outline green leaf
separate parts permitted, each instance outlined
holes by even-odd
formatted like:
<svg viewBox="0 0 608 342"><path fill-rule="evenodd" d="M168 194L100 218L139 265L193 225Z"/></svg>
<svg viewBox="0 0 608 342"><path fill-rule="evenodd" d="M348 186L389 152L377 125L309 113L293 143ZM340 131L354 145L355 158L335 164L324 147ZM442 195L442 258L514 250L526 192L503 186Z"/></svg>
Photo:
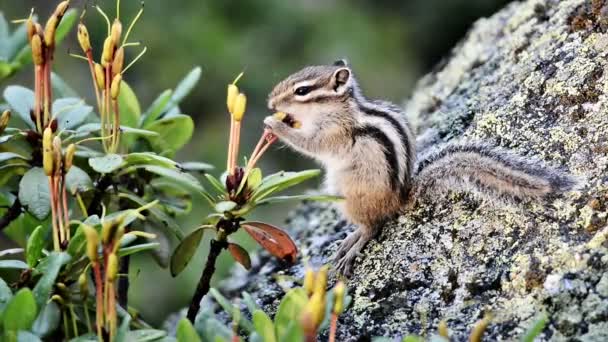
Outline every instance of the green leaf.
<svg viewBox="0 0 608 342"><path fill-rule="evenodd" d="M69 86L60 76L53 72L51 74L51 82L53 90L54 95L60 98L65 98L69 97L76 98L78 97L78 93Z"/></svg>
<svg viewBox="0 0 608 342"><path fill-rule="evenodd" d="M235 208L236 208L237 204L237 203L230 201L222 201L215 204L215 210L219 213L229 212Z"/></svg>
<svg viewBox="0 0 608 342"><path fill-rule="evenodd" d="M308 300L306 292L303 288L299 287L289 290L283 297L275 315L275 325L278 337L282 341L287 341L284 336L288 333L290 322L298 321L301 314Z"/></svg>
<svg viewBox="0 0 608 342"><path fill-rule="evenodd" d="M89 333L89 334L82 335L78 337L72 338L74 339L69 340L69 342L98 342L98 340L97 335L93 333Z"/></svg>
<svg viewBox="0 0 608 342"><path fill-rule="evenodd" d="M42 342L42 340L37 336L29 332L25 331L19 331L17 337L17 341L20 342Z"/></svg>
<svg viewBox="0 0 608 342"><path fill-rule="evenodd" d="M88 162L92 169L99 173L106 174L114 172L122 166L124 162L124 160L122 156L115 154L108 154L102 157L90 158Z"/></svg>
<svg viewBox="0 0 608 342"><path fill-rule="evenodd" d="M184 238L176 248L171 258L170 270L173 277L177 276L177 275L183 271L190 261L196 252L199 246L205 231L205 228L198 228Z"/></svg>
<svg viewBox="0 0 608 342"><path fill-rule="evenodd" d="M30 116L30 110L34 110L34 92L27 88L21 86L17 86L11 85L6 88L3 95L5 100L11 108L13 112L17 113L24 122L31 128L35 128L35 125Z"/></svg>
<svg viewBox="0 0 608 342"><path fill-rule="evenodd" d="M127 316L124 316L122 321L115 336L114 337L113 341L127 341L127 335L129 332L129 326L131 321L131 317L129 315L125 315Z"/></svg>
<svg viewBox="0 0 608 342"><path fill-rule="evenodd" d="M71 258L69 254L65 253L52 252L40 263L37 269L43 274L34 288L33 293L38 307L41 308L45 305L51 294L57 277L62 266L68 262Z"/></svg>
<svg viewBox="0 0 608 342"><path fill-rule="evenodd" d="M216 288L211 288L209 292L214 298L215 300L232 318L234 320L238 319L239 326L250 334L254 329L254 327L250 321L242 316L238 307L232 305Z"/></svg>
<svg viewBox="0 0 608 342"><path fill-rule="evenodd" d="M255 168L250 171L249 177L248 175L247 180L247 184L249 188L255 190L261 184L262 180L262 173L261 169L257 168Z"/></svg>
<svg viewBox="0 0 608 342"><path fill-rule="evenodd" d="M2 313L9 302L13 296L11 290L4 280L0 277L0 318L2 315Z"/></svg>
<svg viewBox="0 0 608 342"><path fill-rule="evenodd" d="M151 123L157 119L164 112L165 112L172 97L173 93L172 89L167 89L156 98L152 104L146 111L141 118L139 127L147 127Z"/></svg>
<svg viewBox="0 0 608 342"><path fill-rule="evenodd" d="M3 320L4 330L8 331L29 330L36 318L37 312L37 305L31 290L27 288L23 288L16 293L6 307L2 316Z"/></svg>
<svg viewBox="0 0 608 342"><path fill-rule="evenodd" d="M285 331L283 336L279 335L279 341L304 341L304 334L302 329L298 321L296 320L289 322L289 323Z"/></svg>
<svg viewBox="0 0 608 342"><path fill-rule="evenodd" d="M156 242L152 242L148 243L145 243L133 246L126 247L124 248L120 248L118 252L119 257L121 257L141 252L154 250L160 246L160 244Z"/></svg>
<svg viewBox="0 0 608 342"><path fill-rule="evenodd" d="M148 212L162 223L163 223L164 227L162 228L168 228L171 233L175 236L181 241L184 237L184 236L179 225L161 209L160 209L155 206L147 209ZM147 204L145 200L137 196L131 194L125 193L121 193L119 197L125 198L135 203L139 206L143 206Z"/></svg>
<svg viewBox="0 0 608 342"><path fill-rule="evenodd" d="M187 115L180 114L170 117L168 117L155 121L145 128L149 130L158 133L158 137L148 138L154 149L162 151L167 150L176 151L185 145L191 139L194 129L194 123L191 117Z"/></svg>
<svg viewBox="0 0 608 342"><path fill-rule="evenodd" d="M156 154L152 152L142 152L140 153L131 153L125 156L125 161L127 165L153 165L160 166L171 169L176 169L177 163L170 159Z"/></svg>
<svg viewBox="0 0 608 342"><path fill-rule="evenodd" d="M259 205L266 204L281 203L289 201L302 201L307 200L312 201L327 202L331 202L343 200L344 198L339 196L323 195L295 195L293 196L278 196L266 198L255 203Z"/></svg>
<svg viewBox="0 0 608 342"><path fill-rule="evenodd" d="M529 328L521 339L522 342L532 342L542 333L546 326L548 322L548 316L544 313L538 317L530 328Z"/></svg>
<svg viewBox="0 0 608 342"><path fill-rule="evenodd" d="M210 164L199 162L183 162L179 164L181 169L185 171L192 172L203 172L211 170L215 169L214 168L214 166Z"/></svg>
<svg viewBox="0 0 608 342"><path fill-rule="evenodd" d="M0 260L0 269L29 269L28 265L24 262L20 260Z"/></svg>
<svg viewBox="0 0 608 342"><path fill-rule="evenodd" d="M144 136L153 137L157 137L159 133L146 130L125 126L120 126L121 133L124 135ZM89 123L78 127L77 132L82 133L91 133L100 131L101 127L100 123Z"/></svg>
<svg viewBox="0 0 608 342"><path fill-rule="evenodd" d="M285 189L320 175L320 170L304 170L306 171L294 172L284 172L284 171L267 176L263 179L261 184L254 192L251 200L258 201L275 192L281 191Z"/></svg>
<svg viewBox="0 0 608 342"><path fill-rule="evenodd" d="M58 306L54 301L50 301L39 314L35 321L33 325L32 330L35 334L41 337L45 337L55 332L60 323L61 317L61 312Z"/></svg>
<svg viewBox="0 0 608 342"><path fill-rule="evenodd" d="M179 322L177 328L177 338L178 342L201 342L201 340L191 323L187 318L182 318Z"/></svg>
<svg viewBox="0 0 608 342"><path fill-rule="evenodd" d="M19 187L19 194L18 196L21 203L27 210L31 214L38 219L42 220L48 216L51 210L50 203L49 181L43 169L39 167L34 167L25 173L20 182Z"/></svg>
<svg viewBox="0 0 608 342"><path fill-rule="evenodd" d="M169 169L158 166L149 166L145 167L146 172L147 171L166 178L170 179L176 183L179 184L188 190L197 193L203 193L204 189L200 183L196 178L191 175L177 170Z"/></svg>
<svg viewBox="0 0 608 342"><path fill-rule="evenodd" d="M130 331L126 336L126 341L141 342L154 341L162 338L168 335L164 330L148 329L143 329L141 330Z"/></svg>
<svg viewBox="0 0 608 342"><path fill-rule="evenodd" d="M223 185L217 178L210 174L206 173L204 176L215 189L221 194L226 194L227 192L224 186Z"/></svg>
<svg viewBox="0 0 608 342"><path fill-rule="evenodd" d="M38 226L29 237L26 249L26 259L27 263L31 268L35 267L42 255L42 252L47 242L47 237L48 229L42 226Z"/></svg>
<svg viewBox="0 0 608 342"><path fill-rule="evenodd" d="M125 126L132 127L137 127L140 119L141 113L141 108L137 97L127 82L123 81L121 85L118 99L120 114L120 124Z"/></svg>
<svg viewBox="0 0 608 342"><path fill-rule="evenodd" d="M261 310L261 309L257 304L250 294L247 292L242 292L242 294L243 300L249 311L252 313L256 310Z"/></svg>
<svg viewBox="0 0 608 342"><path fill-rule="evenodd" d="M66 175L66 178L65 178L67 189L71 194L82 193L87 191L93 189L94 185L89 175L84 171L76 166L72 166Z"/></svg>
<svg viewBox="0 0 608 342"><path fill-rule="evenodd" d="M27 160L27 158L20 155L16 153L10 152L0 152L0 163L3 162L10 160L16 159Z"/></svg>
<svg viewBox="0 0 608 342"><path fill-rule="evenodd" d="M264 312L260 310L253 311L252 317L254 326L256 331L262 338L264 342L275 342L277 341L275 333L274 325L272 321L268 315Z"/></svg>
<svg viewBox="0 0 608 342"><path fill-rule="evenodd" d="M202 73L202 69L200 67L196 67L190 71L178 85L175 89L171 100L173 105L179 104L192 90L196 85L200 79Z"/></svg>
<svg viewBox="0 0 608 342"><path fill-rule="evenodd" d="M57 119L59 129L70 129L81 125L86 119L88 115L92 113L93 107L86 105L82 99L76 98L65 98L56 100L53 104L53 112Z"/></svg>

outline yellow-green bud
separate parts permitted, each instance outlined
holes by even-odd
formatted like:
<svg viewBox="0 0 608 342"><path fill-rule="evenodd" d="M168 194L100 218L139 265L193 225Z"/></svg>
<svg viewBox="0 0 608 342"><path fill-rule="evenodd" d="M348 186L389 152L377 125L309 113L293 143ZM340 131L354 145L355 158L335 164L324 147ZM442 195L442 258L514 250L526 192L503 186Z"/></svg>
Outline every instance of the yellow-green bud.
<svg viewBox="0 0 608 342"><path fill-rule="evenodd" d="M104 67L97 63L95 63L94 67L96 84L101 91L105 88L105 79L106 75L105 74Z"/></svg>
<svg viewBox="0 0 608 342"><path fill-rule="evenodd" d="M306 271L303 286L306 292L309 297L312 295L314 288L315 273L313 269L309 267L308 267Z"/></svg>
<svg viewBox="0 0 608 342"><path fill-rule="evenodd" d="M35 34L32 38L31 45L33 60L35 65L41 65L44 63L43 46L42 40L40 35L39 34Z"/></svg>
<svg viewBox="0 0 608 342"><path fill-rule="evenodd" d="M106 276L108 281L113 282L116 278L118 274L118 258L116 254L115 253L111 253L108 257L107 264L107 271Z"/></svg>
<svg viewBox="0 0 608 342"><path fill-rule="evenodd" d="M8 125L9 121L10 121L11 113L9 110L5 110L0 117L0 134L2 134Z"/></svg>
<svg viewBox="0 0 608 342"><path fill-rule="evenodd" d="M51 301L53 301L63 306L65 304L65 300L64 302L63 298L59 295L56 294L51 297Z"/></svg>
<svg viewBox="0 0 608 342"><path fill-rule="evenodd" d="M65 13L69 7L69 0L64 0L66 1L61 2L56 8L53 14L54 15L60 18L64 16L65 14Z"/></svg>
<svg viewBox="0 0 608 342"><path fill-rule="evenodd" d="M43 133L43 168L46 175L49 176L53 174L54 167L53 156L53 148L52 144L53 140L53 135L51 127L47 127Z"/></svg>
<svg viewBox="0 0 608 342"><path fill-rule="evenodd" d="M234 110L234 107L236 99L239 93L239 90L237 86L233 84L229 84L231 85L228 85L227 94L227 107L230 114L232 114Z"/></svg>
<svg viewBox="0 0 608 342"><path fill-rule="evenodd" d="M86 274L86 272L82 272L78 279L79 289L80 287L80 293L82 298L85 299L87 298L89 293L88 282L88 278Z"/></svg>
<svg viewBox="0 0 608 342"><path fill-rule="evenodd" d="M113 60L115 46L114 42L111 37L107 37L105 41L104 40L104 45L102 53L102 57L101 61L103 66L106 67L110 66Z"/></svg>
<svg viewBox="0 0 608 342"><path fill-rule="evenodd" d="M78 28L78 36L77 34L78 41L82 49L85 53L88 53L92 49L88 30L86 27L83 23L79 23Z"/></svg>
<svg viewBox="0 0 608 342"><path fill-rule="evenodd" d="M327 281L329 266L325 265L325 266L321 267L319 271L317 273L315 278L314 287L314 294L320 293L324 298L326 291Z"/></svg>
<svg viewBox="0 0 608 342"><path fill-rule="evenodd" d="M122 47L118 49L117 49L115 54L114 59L112 66L112 73L116 75L121 73L124 65L125 55L124 48Z"/></svg>
<svg viewBox="0 0 608 342"><path fill-rule="evenodd" d="M113 240L119 225L118 225L117 221L113 220L111 221L103 222L102 227L101 233L102 237L102 242L106 245L110 243Z"/></svg>
<svg viewBox="0 0 608 342"><path fill-rule="evenodd" d="M111 28L111 37L113 41L116 46L120 45L120 41L122 32L122 25L119 19L115 19Z"/></svg>
<svg viewBox="0 0 608 342"><path fill-rule="evenodd" d="M447 324L448 323L444 320L442 320L439 322L438 329L438 334L442 337L449 340L449 330Z"/></svg>
<svg viewBox="0 0 608 342"><path fill-rule="evenodd" d="M31 44L31 41L33 37L36 32L36 28L34 24L32 17L28 18L27 23L26 21L27 33L28 40Z"/></svg>
<svg viewBox="0 0 608 342"><path fill-rule="evenodd" d="M45 32L44 36L46 45L49 47L53 48L55 44L55 35L57 27L59 23L59 19L56 15L52 15L48 20L45 27Z"/></svg>
<svg viewBox="0 0 608 342"><path fill-rule="evenodd" d="M114 100L118 98L122 81L122 75L120 74L118 74L113 78L111 86L111 96Z"/></svg>
<svg viewBox="0 0 608 342"><path fill-rule="evenodd" d="M54 171L59 174L59 170L61 163L62 159L61 152L62 151L61 146L61 139L58 135L53 138L53 159Z"/></svg>
<svg viewBox="0 0 608 342"><path fill-rule="evenodd" d="M326 301L324 295L316 293L310 298L304 310L310 313L312 321L317 329L324 319L325 313Z"/></svg>
<svg viewBox="0 0 608 342"><path fill-rule="evenodd" d="M236 97L234 104L234 109L233 116L234 120L238 122L242 120L245 113L247 101L245 94L241 93Z"/></svg>
<svg viewBox="0 0 608 342"><path fill-rule="evenodd" d="M76 150L76 145L74 144L70 144L67 148L65 153L64 162L64 169L67 173L73 164L73 161Z"/></svg>
<svg viewBox="0 0 608 342"><path fill-rule="evenodd" d="M84 225L82 228L86 238L87 242L87 246L86 250L88 258L92 263L96 263L98 258L99 235L95 229L89 226Z"/></svg>
<svg viewBox="0 0 608 342"><path fill-rule="evenodd" d="M340 315L343 312L344 308L344 299L346 287L343 281L337 281L339 282L335 285L333 293L334 293L334 302L333 311L336 315Z"/></svg>

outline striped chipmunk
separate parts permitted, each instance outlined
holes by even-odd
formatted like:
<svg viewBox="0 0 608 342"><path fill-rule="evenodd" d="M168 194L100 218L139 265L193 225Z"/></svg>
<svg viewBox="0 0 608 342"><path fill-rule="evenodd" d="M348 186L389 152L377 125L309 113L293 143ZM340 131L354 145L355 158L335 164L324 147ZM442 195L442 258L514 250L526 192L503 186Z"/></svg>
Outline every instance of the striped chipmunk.
<svg viewBox="0 0 608 342"><path fill-rule="evenodd" d="M375 237L385 222L413 205L418 198L453 190L469 192L483 199L507 201L532 199L540 200L549 198L574 188L577 183L575 178L564 172L543 165L540 161L522 157L505 150L480 143L450 143L433 146L433 139L419 139L417 144L429 145L416 158L416 138L401 108L388 102L368 99L362 94L352 70L345 61L341 60L331 65L306 67L280 82L269 95L268 108L277 114L265 118L264 123L279 139L297 151L320 162L326 171L325 187L328 193L344 197L339 206L347 220L357 225L357 229L342 241L335 255L334 265L336 271L346 276L351 275L355 259L369 240Z"/></svg>

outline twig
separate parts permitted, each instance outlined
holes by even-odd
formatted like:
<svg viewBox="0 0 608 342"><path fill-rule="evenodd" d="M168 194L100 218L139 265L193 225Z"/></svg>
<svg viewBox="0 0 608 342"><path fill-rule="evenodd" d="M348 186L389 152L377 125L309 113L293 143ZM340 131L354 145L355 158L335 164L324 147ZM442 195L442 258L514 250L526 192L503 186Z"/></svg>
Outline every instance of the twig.
<svg viewBox="0 0 608 342"><path fill-rule="evenodd" d="M106 189L113 183L112 178L107 175L103 175L98 181L96 185L94 197L90 203L87 212L91 215L101 215L101 203L105 194Z"/></svg>
<svg viewBox="0 0 608 342"><path fill-rule="evenodd" d="M7 227L11 222L19 217L22 212L22 207L20 202L18 198L16 198L13 203L8 209L6 213L0 218L0 230L1 230Z"/></svg>

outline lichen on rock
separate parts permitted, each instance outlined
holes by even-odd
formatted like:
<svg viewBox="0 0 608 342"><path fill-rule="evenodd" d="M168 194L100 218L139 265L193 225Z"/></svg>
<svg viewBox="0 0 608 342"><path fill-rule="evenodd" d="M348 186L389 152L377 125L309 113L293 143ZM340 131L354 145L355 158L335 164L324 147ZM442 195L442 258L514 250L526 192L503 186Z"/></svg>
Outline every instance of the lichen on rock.
<svg viewBox="0 0 608 342"><path fill-rule="evenodd" d="M584 186L549 203L522 203L517 205L501 206L481 202L465 194L451 193L443 198L426 199L384 227L380 236L366 247L348 284L355 300L340 320L338 341L365 340L373 336L403 336L411 333L429 336L436 332L439 321L445 319L455 340L464 340L475 323L490 311L494 317L484 336L489 340L512 340L521 336L540 314L547 313L549 322L539 339L556 340L607 341L608 335L608 77L605 71L608 65L608 5L599 0L530 0L513 3L489 18L480 20L440 67L422 79L405 107L407 115L417 124L420 133L429 128L436 129L441 141L466 140L489 142L527 156L539 158L550 164L563 166L584 180ZM338 243L352 229L329 204L304 204L290 215L289 225L303 255L316 265L328 262ZM273 311L282 295L281 284L271 274L303 277L302 265L289 267L261 255L255 272L250 273L246 282L231 281L230 291L247 290L266 308ZM280 280L289 283L289 276Z"/></svg>

